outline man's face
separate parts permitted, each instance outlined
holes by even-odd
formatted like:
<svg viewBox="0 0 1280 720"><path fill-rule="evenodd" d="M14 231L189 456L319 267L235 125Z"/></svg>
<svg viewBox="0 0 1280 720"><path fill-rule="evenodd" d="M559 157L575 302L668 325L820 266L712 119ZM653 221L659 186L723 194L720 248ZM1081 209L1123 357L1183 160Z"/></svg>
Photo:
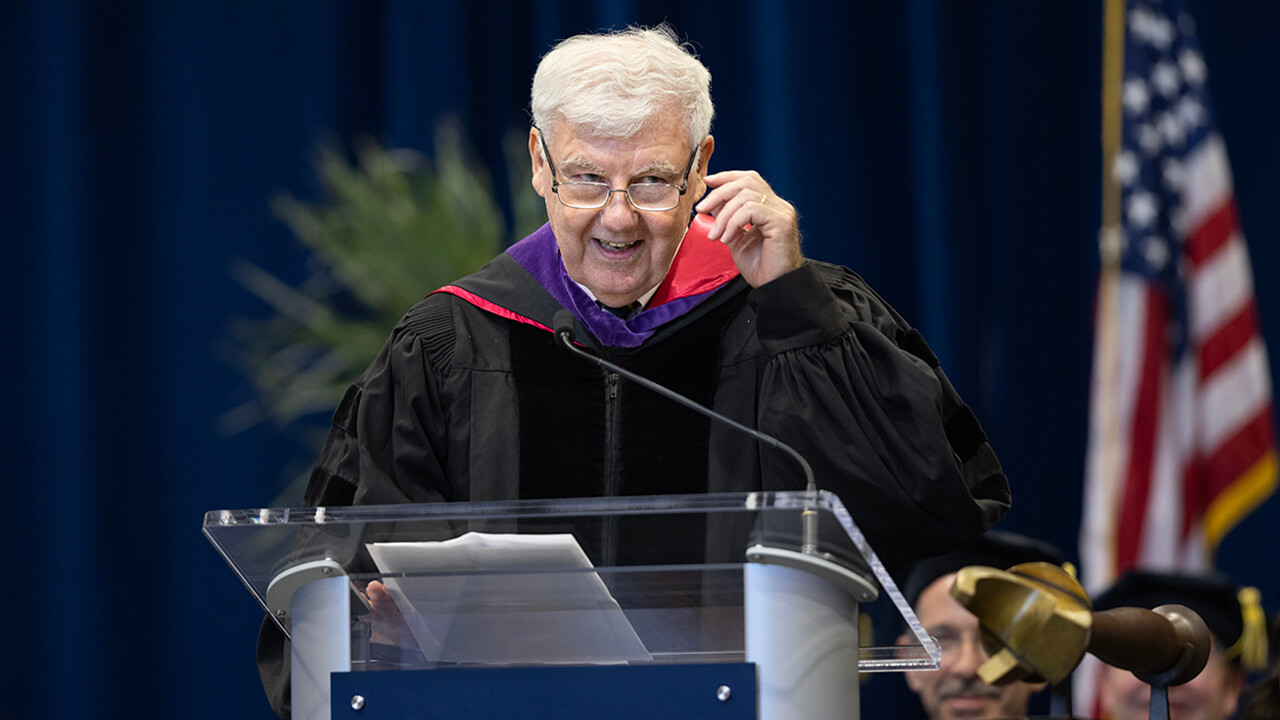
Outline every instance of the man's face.
<svg viewBox="0 0 1280 720"><path fill-rule="evenodd" d="M701 154L689 174L687 190L676 208L663 212L639 211L632 206L624 193L613 193L604 208L587 210L567 207L552 192L552 173L541 151L537 130L531 130L529 144L535 189L545 201L547 212L568 276L590 289L605 305L621 307L633 302L664 279L684 235L693 204L706 191L703 179L714 142L709 136L703 140ZM692 151L685 126L679 121L661 115L651 121L641 134L625 139L604 138L578 132L561 120L556 120L546 142L560 182L579 181L604 182L614 189L626 189L631 183L664 182L679 186Z"/></svg>
<svg viewBox="0 0 1280 720"><path fill-rule="evenodd" d="M936 671L913 671L905 674L906 682L919 697L926 711L933 720L949 720L963 718L1017 718L1025 716L1030 695L1041 686L1018 682L998 687L988 685L977 676L977 669L988 657L981 644L978 620L949 594L949 589L956 575L948 574L939 578L925 588L917 602L916 612L927 632L937 638L941 646L940 668Z"/></svg>
<svg viewBox="0 0 1280 720"><path fill-rule="evenodd" d="M1170 720L1225 720L1235 712L1244 681L1243 672L1227 661L1215 642L1215 648L1202 672L1188 683L1168 688ZM1109 710L1115 720L1146 720L1149 716L1150 687L1128 671L1105 665L1100 689L1101 703L1104 711Z"/></svg>

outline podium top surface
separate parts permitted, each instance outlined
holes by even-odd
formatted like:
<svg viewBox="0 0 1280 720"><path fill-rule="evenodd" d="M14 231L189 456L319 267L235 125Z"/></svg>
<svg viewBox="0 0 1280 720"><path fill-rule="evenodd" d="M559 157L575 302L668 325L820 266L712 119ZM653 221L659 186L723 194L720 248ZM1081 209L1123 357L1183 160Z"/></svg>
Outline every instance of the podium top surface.
<svg viewBox="0 0 1280 720"><path fill-rule="evenodd" d="M392 665L485 662L449 653L449 641L479 648L477 627L501 635L501 649L491 651L520 664L517 635L563 633L567 622L576 631L594 625L617 646L617 661L720 662L740 659L744 569L751 565L786 565L817 574L858 601L864 618L859 665L861 671L891 671L937 667L938 651L837 495L821 491L675 495L341 507L216 510L205 514L202 531L261 605L286 633L290 632L290 600L296 589L317 578L345 576L350 586L352 627L372 634L375 655L391 599L402 648Z"/></svg>

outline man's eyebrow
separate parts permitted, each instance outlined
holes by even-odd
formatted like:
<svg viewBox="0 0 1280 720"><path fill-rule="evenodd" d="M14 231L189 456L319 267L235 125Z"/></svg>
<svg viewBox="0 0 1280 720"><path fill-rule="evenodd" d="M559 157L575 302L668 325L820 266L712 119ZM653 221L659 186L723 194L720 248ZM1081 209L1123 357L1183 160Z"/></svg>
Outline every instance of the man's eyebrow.
<svg viewBox="0 0 1280 720"><path fill-rule="evenodd" d="M578 172L585 172L595 174L604 174L603 167L582 156L575 156L567 159L560 164L561 168Z"/></svg>
<svg viewBox="0 0 1280 720"><path fill-rule="evenodd" d="M572 156L559 164L560 168L567 174L574 174L580 172L603 175L606 171L599 165L583 156ZM633 177L641 177L646 175L655 174L674 176L682 173L684 168L678 168L664 159L658 159L647 163L632 173Z"/></svg>
<svg viewBox="0 0 1280 720"><path fill-rule="evenodd" d="M683 168L678 168L665 160L655 160L643 166L635 172L635 176L642 176L652 174L679 175L683 172Z"/></svg>

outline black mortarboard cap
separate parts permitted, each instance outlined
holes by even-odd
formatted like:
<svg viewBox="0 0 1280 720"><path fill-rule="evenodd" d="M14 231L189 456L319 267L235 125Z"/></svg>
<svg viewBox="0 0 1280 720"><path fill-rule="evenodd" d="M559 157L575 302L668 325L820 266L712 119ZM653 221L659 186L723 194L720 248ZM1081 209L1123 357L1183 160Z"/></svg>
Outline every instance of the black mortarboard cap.
<svg viewBox="0 0 1280 720"><path fill-rule="evenodd" d="M1125 606L1151 609L1164 604L1182 604L1198 613L1231 659L1243 658L1247 667L1257 666L1256 656L1259 651L1265 663L1266 652L1265 621L1257 601L1257 591L1251 588L1241 588L1231 578L1219 573L1198 574L1161 572L1137 569L1128 571L1109 588L1094 599L1094 610L1101 610ZM1242 605L1242 598L1248 598L1248 606Z"/></svg>
<svg viewBox="0 0 1280 720"><path fill-rule="evenodd" d="M1145 570L1131 570L1124 574L1110 587L1094 599L1094 610L1102 610L1127 606L1151 609L1161 605L1175 603L1188 607L1200 615L1216 638L1225 646L1233 645L1240 637L1243 627L1241 607L1237 595L1238 589L1235 583L1225 576L1217 573L1201 574L1170 573Z"/></svg>
<svg viewBox="0 0 1280 720"><path fill-rule="evenodd" d="M1062 553L1050 544L1018 534L999 531L988 531L968 546L944 555L918 561L906 569L901 588L908 603L914 607L921 592L936 579L971 565L989 566L1003 570L1022 563L1039 561L1059 565L1065 563Z"/></svg>

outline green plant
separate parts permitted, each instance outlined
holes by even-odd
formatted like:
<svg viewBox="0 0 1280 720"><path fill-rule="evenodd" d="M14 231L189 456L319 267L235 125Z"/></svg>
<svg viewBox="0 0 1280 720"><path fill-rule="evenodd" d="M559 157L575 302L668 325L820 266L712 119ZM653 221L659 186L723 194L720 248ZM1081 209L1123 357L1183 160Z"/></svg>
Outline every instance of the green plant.
<svg viewBox="0 0 1280 720"><path fill-rule="evenodd" d="M332 413L352 379L371 361L402 314L431 291L469 273L501 251L503 245L531 231L545 220L541 202L529 186L527 149L521 133L512 133L505 146L516 236L507 237L503 217L486 171L468 153L459 124L449 121L437 126L433 160L410 150L385 150L369 140L358 145L354 166L341 149L330 146L320 149L317 168L328 198L312 205L285 194L274 199L271 207L310 251L304 280L293 286L247 260L236 261L231 271L238 282L269 305L273 314L264 320L238 320L231 329L239 365L252 386L256 397L222 417L223 428L232 432L266 420L303 435L306 445L316 448L324 430L297 422L307 416Z"/></svg>

